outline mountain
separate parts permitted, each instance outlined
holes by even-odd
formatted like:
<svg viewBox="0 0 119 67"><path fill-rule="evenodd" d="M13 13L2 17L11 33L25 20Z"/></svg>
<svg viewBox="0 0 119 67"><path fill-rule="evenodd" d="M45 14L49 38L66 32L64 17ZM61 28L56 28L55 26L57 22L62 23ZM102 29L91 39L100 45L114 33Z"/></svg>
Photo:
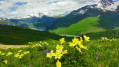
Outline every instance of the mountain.
<svg viewBox="0 0 119 67"><path fill-rule="evenodd" d="M63 33L67 31L68 30L70 32L71 31L72 31L72 28L71 28L70 29L70 31L69 30L69 27L71 27L72 27L72 24L74 28L75 27L77 27L77 31L76 31L73 33L72 34L73 36L74 33L79 32L80 29L82 29L80 26L80 24L79 27L76 26L76 24L79 24L82 22L79 22L85 20L85 18L92 17L95 19L95 17L97 17L100 19L96 22L98 22L98 24L94 26L96 27L107 30L117 28L115 27L119 27L119 19L118 21L119 17L119 1L106 0L102 0L100 1L96 4L92 5L88 5L81 8L77 10L72 11L70 14L64 17L57 19L56 20L52 26L50 32L52 29L52 33L54 31L56 34L57 32L55 31L59 31L61 33ZM65 28L66 29L65 31L61 31L60 31L58 30L62 28L62 30ZM85 27L83 32L85 32L89 33L88 30L85 30ZM85 21L84 25L88 23L88 19L87 21ZM93 25L94 24L90 25L93 26ZM71 34L69 33L67 33L67 34Z"/></svg>
<svg viewBox="0 0 119 67"><path fill-rule="evenodd" d="M54 32L59 30L59 29L63 29L62 30L67 28L67 30L69 31L71 30L68 30L73 25L74 28L76 24L80 24L81 22L82 21L89 22L84 20L91 17L95 19L96 18L100 19L97 22L96 20L97 24L93 27L98 27L98 28L106 30L118 28L119 26L119 1L105 0L101 0L96 4L92 5L88 5L78 9L79 10L75 10L70 13L68 12L65 14L53 17L49 17L44 15L45 14L39 13L39 16L29 16L31 15L21 18L15 18L9 19L1 18L0 20L0 24L9 25L15 26L19 26L25 28L35 29L36 30L47 31L49 30L53 32L54 30ZM86 30L82 32L86 32L88 33ZM87 24L86 22L84 25ZM94 24L90 25L93 26L93 25ZM77 28L80 29L80 27ZM60 31L58 32L62 33ZM63 31L62 31L63 33L65 32Z"/></svg>
<svg viewBox="0 0 119 67"><path fill-rule="evenodd" d="M56 19L56 18L46 16L42 14L38 14L40 15L38 17L34 16L28 16L21 18L16 18L18 17L14 18L9 18L11 19L4 18L0 18L0 24L14 26L19 26L20 27L33 29L38 30L46 31L53 23Z"/></svg>

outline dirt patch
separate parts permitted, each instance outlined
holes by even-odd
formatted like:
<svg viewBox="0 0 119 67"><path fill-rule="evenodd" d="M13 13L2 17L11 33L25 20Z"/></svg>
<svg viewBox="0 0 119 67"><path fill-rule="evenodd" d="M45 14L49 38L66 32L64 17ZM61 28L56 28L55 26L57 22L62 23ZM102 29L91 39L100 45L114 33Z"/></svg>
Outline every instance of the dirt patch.
<svg viewBox="0 0 119 67"><path fill-rule="evenodd" d="M13 48L19 48L24 47L28 47L28 45L8 45L0 44L0 48L5 49L10 47L11 46Z"/></svg>

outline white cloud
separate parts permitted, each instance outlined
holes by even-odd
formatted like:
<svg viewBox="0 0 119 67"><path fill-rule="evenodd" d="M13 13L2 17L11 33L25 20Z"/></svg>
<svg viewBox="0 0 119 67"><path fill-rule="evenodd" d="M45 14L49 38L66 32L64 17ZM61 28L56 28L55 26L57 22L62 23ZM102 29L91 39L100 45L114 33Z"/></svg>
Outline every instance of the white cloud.
<svg viewBox="0 0 119 67"><path fill-rule="evenodd" d="M57 1L55 0L3 0L5 1L0 1L0 17L6 17L10 18L15 17L23 17L29 15L38 15L38 13L43 13L47 15L51 14L54 15L58 14L62 14L69 11L69 12L80 8L86 5L93 4L97 3L99 0L84 0L86 1L82 0L56 0L59 2L55 3L47 4L50 2ZM26 2L28 3L20 6L17 5L17 6L17 7L16 11L13 11L8 8L13 7L15 7L16 5L14 5L16 2Z"/></svg>

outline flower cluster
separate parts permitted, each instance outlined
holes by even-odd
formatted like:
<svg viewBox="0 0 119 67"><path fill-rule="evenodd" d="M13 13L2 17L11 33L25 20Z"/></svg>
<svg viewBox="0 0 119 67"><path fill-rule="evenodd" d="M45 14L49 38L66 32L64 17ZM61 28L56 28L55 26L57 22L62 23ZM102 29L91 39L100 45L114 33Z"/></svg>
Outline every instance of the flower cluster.
<svg viewBox="0 0 119 67"><path fill-rule="evenodd" d="M109 39L106 37L101 37L101 41L115 41L117 39L115 38Z"/></svg>
<svg viewBox="0 0 119 67"><path fill-rule="evenodd" d="M47 57L52 58L54 55L55 59L57 59L56 65L57 67L61 67L61 61L60 63L59 58L60 60L63 55L68 53L67 50L63 50L64 46L63 48L63 45L58 45L56 47L56 52L54 53L52 49L50 52L51 53L47 53ZM61 44L63 44L65 41L65 39L63 38L59 40Z"/></svg>
<svg viewBox="0 0 119 67"><path fill-rule="evenodd" d="M81 36L80 39L80 40L77 38L72 39L72 42L69 42L69 46L72 47L76 47L77 50L82 53L81 50L82 49L87 49L87 47L82 45L83 40ZM90 38L85 35L83 36L85 41L89 41Z"/></svg>
<svg viewBox="0 0 119 67"><path fill-rule="evenodd" d="M61 67L61 61L60 63L59 58L60 60L63 55L68 53L68 51L67 50L63 50L64 46L63 48L63 45L57 45L56 47L56 51L55 53L52 49L48 54L47 52L47 57L50 58L55 57L55 59L57 59L56 65L57 67ZM80 39L80 40L77 38L72 39L72 42L69 42L69 46L72 47L76 47L79 52L81 52L81 49L86 49L88 48L82 45L83 40L81 36ZM65 38L62 38L59 40L60 44L63 44L65 41L66 43ZM85 41L89 41L90 38L85 35L84 34L84 39Z"/></svg>
<svg viewBox="0 0 119 67"><path fill-rule="evenodd" d="M20 50L13 56L20 59L25 55L30 53L28 52L30 51L26 51L22 53L22 50Z"/></svg>
<svg viewBox="0 0 119 67"><path fill-rule="evenodd" d="M2 56L7 56L5 57L12 56L13 56L20 59L25 55L29 53L29 51L22 52L22 50L19 50L16 54L11 52L5 53L1 51L0 52L1 57ZM8 61L6 60L4 60L3 63L7 64Z"/></svg>

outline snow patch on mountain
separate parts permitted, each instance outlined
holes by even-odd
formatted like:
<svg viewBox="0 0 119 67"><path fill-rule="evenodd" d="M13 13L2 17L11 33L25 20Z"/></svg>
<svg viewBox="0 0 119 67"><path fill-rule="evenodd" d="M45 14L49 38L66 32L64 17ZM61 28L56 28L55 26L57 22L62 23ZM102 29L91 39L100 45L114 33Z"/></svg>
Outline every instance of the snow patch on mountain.
<svg viewBox="0 0 119 67"><path fill-rule="evenodd" d="M102 0L100 1L99 1L96 7L96 8L100 8L104 10L116 11L114 10L116 10L118 5L119 5L119 1L106 0Z"/></svg>

